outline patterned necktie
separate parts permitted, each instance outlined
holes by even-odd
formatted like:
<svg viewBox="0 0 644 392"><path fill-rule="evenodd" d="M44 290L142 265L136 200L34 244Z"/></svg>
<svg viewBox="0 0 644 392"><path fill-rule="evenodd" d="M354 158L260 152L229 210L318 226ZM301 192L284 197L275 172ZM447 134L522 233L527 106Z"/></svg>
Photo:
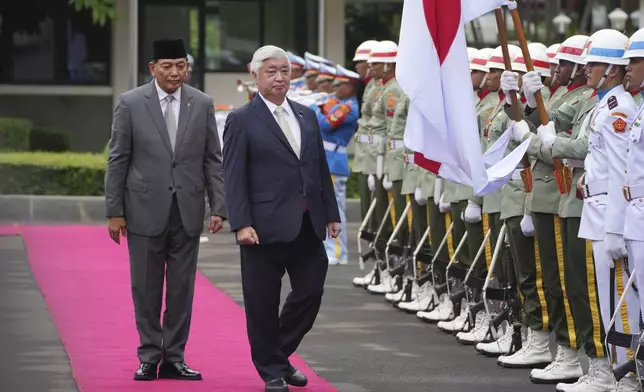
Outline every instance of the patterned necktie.
<svg viewBox="0 0 644 392"><path fill-rule="evenodd" d="M293 135L290 127L285 117L285 109L279 105L275 110L275 113L277 117L277 121L282 130L299 160L300 156L300 148L297 144Z"/></svg>
<svg viewBox="0 0 644 392"><path fill-rule="evenodd" d="M177 125L176 118L174 112L172 108L172 103L174 99L174 95L168 95L164 98L167 103L164 117L166 126L168 133L172 149L174 152L176 139L177 129Z"/></svg>

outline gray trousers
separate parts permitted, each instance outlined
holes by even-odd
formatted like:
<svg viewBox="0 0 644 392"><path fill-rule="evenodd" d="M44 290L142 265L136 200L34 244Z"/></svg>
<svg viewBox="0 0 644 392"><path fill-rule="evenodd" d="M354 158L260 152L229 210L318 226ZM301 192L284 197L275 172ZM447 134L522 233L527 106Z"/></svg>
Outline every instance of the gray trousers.
<svg viewBox="0 0 644 392"><path fill-rule="evenodd" d="M136 325L140 340L138 355L140 362L158 363L161 359L171 362L183 361L190 328L199 243L199 236L189 238L183 228L177 202L175 196L172 203L170 216L167 227L161 235L154 237L141 236L134 233L128 233L128 245L130 260L131 285L134 304ZM166 282L165 310L162 325L160 321L163 297L164 278Z"/></svg>

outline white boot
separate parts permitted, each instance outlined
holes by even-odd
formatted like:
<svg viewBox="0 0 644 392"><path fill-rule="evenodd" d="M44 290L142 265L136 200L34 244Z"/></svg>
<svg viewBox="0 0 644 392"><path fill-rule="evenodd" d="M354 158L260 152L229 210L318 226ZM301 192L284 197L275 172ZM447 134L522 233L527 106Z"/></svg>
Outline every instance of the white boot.
<svg viewBox="0 0 644 392"><path fill-rule="evenodd" d="M431 323L449 319L450 315L452 314L453 304L451 300L447 294L444 294L440 303L435 309L430 312L419 311L417 314L417 317L423 320Z"/></svg>
<svg viewBox="0 0 644 392"><path fill-rule="evenodd" d="M459 332L456 336L458 342L464 344L469 345L473 345L480 342L484 340L489 328L490 324L491 316L484 311L479 311L476 316L475 327L471 331L467 332Z"/></svg>
<svg viewBox="0 0 644 392"><path fill-rule="evenodd" d="M616 387L612 374L612 371L606 358L589 358L589 370L587 374L579 378L578 381L572 384L560 383L556 385L556 390L559 392L612 392Z"/></svg>
<svg viewBox="0 0 644 392"><path fill-rule="evenodd" d="M430 283L426 283L425 289L420 292L411 302L402 302L397 305L398 308L407 312L414 313L427 309L432 300L438 302L439 300L433 287Z"/></svg>
<svg viewBox="0 0 644 392"><path fill-rule="evenodd" d="M393 292L394 289L395 279L390 276L388 270L383 270L385 271L381 271L380 276L381 277L380 284L377 285L371 284L367 286L367 291L373 294L384 294L388 293Z"/></svg>
<svg viewBox="0 0 644 392"><path fill-rule="evenodd" d="M468 310L461 310L461 313L457 317L450 321L439 321L437 325L438 329L444 332L452 333L455 331L461 331L469 314Z"/></svg>
<svg viewBox="0 0 644 392"><path fill-rule="evenodd" d="M505 354L509 352L512 341L513 333L513 329L511 325L506 325L505 332L501 337L495 341L488 343L478 343L476 346L476 350L481 353L487 356L496 356Z"/></svg>
<svg viewBox="0 0 644 392"><path fill-rule="evenodd" d="M555 358L545 369L534 369L531 371L530 378L532 382L540 384L553 384L569 382L575 382L583 375L583 371L579 362L577 352L571 348L558 345L557 352Z"/></svg>
<svg viewBox="0 0 644 392"><path fill-rule="evenodd" d="M375 268L374 267L368 274L363 277L355 277L353 280L353 285L358 287L362 287L370 283L375 273Z"/></svg>
<svg viewBox="0 0 644 392"><path fill-rule="evenodd" d="M611 392L638 392L640 391L639 387L639 383L636 377L632 375L627 375L618 382L616 388Z"/></svg>
<svg viewBox="0 0 644 392"><path fill-rule="evenodd" d="M552 357L549 348L549 333L546 331L535 331L531 329L528 329L528 337L520 350L509 356L500 356L498 359L498 363L502 366L508 368L532 368L540 366L544 366L552 361Z"/></svg>

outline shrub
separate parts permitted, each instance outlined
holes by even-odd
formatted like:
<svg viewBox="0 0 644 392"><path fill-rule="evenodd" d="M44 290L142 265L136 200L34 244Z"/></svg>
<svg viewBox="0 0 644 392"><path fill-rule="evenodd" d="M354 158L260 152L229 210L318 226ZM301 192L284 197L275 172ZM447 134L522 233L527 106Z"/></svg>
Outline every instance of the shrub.
<svg viewBox="0 0 644 392"><path fill-rule="evenodd" d="M61 152L70 150L70 138L68 134L55 130L44 128L34 127L29 134L29 145L31 151L42 151Z"/></svg>
<svg viewBox="0 0 644 392"><path fill-rule="evenodd" d="M103 155L82 153L22 152L14 152L12 153L0 153L0 194L66 195L71 196L86 195L99 196L104 194L104 184L105 162Z"/></svg>
<svg viewBox="0 0 644 392"><path fill-rule="evenodd" d="M0 117L0 150L7 151L24 151L29 150L30 142L30 132L33 127L33 125L30 120L21 118Z"/></svg>

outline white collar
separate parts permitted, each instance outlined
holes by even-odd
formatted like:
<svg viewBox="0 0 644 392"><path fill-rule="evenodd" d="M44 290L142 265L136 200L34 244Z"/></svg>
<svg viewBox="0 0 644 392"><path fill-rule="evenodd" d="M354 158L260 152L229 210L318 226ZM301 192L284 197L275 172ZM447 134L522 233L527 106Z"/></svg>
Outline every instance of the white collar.
<svg viewBox="0 0 644 392"><path fill-rule="evenodd" d="M259 92L258 93L258 94L267 106L271 114L275 114L275 111L278 106L281 106L289 116L294 115L294 114L291 107L286 98L284 100L281 105L277 105L269 101Z"/></svg>
<svg viewBox="0 0 644 392"><path fill-rule="evenodd" d="M163 89L161 89L157 82L156 78L154 81L155 87L157 91L159 100L162 101L170 94L166 93ZM181 87L180 87L172 94L177 102L180 103L181 91Z"/></svg>

